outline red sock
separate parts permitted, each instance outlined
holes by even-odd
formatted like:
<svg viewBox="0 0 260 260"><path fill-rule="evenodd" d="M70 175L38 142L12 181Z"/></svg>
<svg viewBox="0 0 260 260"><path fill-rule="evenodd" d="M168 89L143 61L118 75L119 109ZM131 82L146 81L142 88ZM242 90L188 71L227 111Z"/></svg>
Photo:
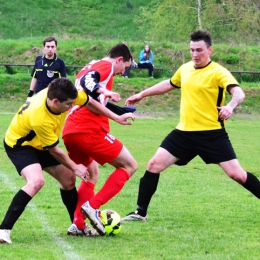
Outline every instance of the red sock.
<svg viewBox="0 0 260 260"><path fill-rule="evenodd" d="M123 187L125 183L130 177L127 171L121 168L118 168L110 175L101 189L90 201L90 205L94 208L99 210L100 206L106 203L117 194L118 194Z"/></svg>
<svg viewBox="0 0 260 260"><path fill-rule="evenodd" d="M84 222L85 218L81 211L81 206L87 201L91 200L94 196L94 189L95 185L93 183L89 182L82 181L78 189L78 199L76 209L74 213L74 218L73 223L76 224L79 229L84 229L85 225L86 224Z"/></svg>

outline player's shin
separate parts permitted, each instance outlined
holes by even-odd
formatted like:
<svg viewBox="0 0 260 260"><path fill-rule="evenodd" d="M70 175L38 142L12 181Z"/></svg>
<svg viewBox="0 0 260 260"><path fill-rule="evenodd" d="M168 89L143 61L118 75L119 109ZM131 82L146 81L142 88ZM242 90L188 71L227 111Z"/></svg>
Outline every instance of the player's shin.
<svg viewBox="0 0 260 260"><path fill-rule="evenodd" d="M60 189L60 192L62 200L67 209L68 212L71 220L71 222L73 222L74 214L75 208L76 210L77 200L78 196L76 188L75 187L71 190L64 190Z"/></svg>
<svg viewBox="0 0 260 260"><path fill-rule="evenodd" d="M160 174L158 173L152 173L146 170L145 174L144 175L140 180L138 197L137 202L138 207L137 210L139 215L143 216L143 217L147 215L147 210L151 199L154 193L156 192L158 183L159 181Z"/></svg>
<svg viewBox="0 0 260 260"><path fill-rule="evenodd" d="M260 183L258 179L257 180L256 176L248 172L247 173L247 178L245 183L241 185L249 191L259 199L260 199Z"/></svg>

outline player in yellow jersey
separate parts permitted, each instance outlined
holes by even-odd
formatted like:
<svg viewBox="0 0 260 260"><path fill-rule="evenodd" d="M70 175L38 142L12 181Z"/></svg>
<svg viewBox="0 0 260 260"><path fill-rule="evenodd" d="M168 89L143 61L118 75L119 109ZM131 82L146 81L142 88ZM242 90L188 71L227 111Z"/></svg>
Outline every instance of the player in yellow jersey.
<svg viewBox="0 0 260 260"><path fill-rule="evenodd" d="M199 30L190 35L190 53L192 61L182 65L176 72L171 79L165 80L127 99L126 104L130 106L146 97L150 96L163 94L177 88L181 90L180 121L174 130L166 136L155 154L149 162L146 171L140 181L137 205L137 210L130 213L122 219L123 222L132 221L147 221L147 212L150 201L157 188L159 180L160 173L173 164L182 165L187 165L195 156L200 156L206 164L214 163L219 165L227 175L248 190L258 198L260 198L260 182L254 175L244 170L237 159L225 128L225 121L231 117L234 110L244 99L245 95L243 91L236 80L229 71L211 60L210 56L212 52L211 36L208 32ZM225 94L227 90L232 97L231 100L225 106Z"/></svg>
<svg viewBox="0 0 260 260"><path fill-rule="evenodd" d="M62 200L66 207L72 221L77 202L77 191L75 187L76 175L87 182L88 176L87 168L83 165L74 163L64 151L58 146L60 134L69 109L73 104L81 106L85 106L92 111L106 116L111 119L121 124L125 125L132 124L126 120L130 118L134 121L134 115L129 113L119 116L109 110L90 97L83 91L78 91L72 82L66 78L59 78L52 81L47 88L41 91L20 107L18 111L11 122L4 139L4 145L7 155L15 166L19 174L25 179L26 183L17 193L13 199L0 226L0 243L6 243L11 244L10 234L14 225L23 212L26 206L30 201L44 185L44 177L42 170L47 172L59 182ZM94 235L96 231L90 227L86 227L85 232L89 232L89 235Z"/></svg>

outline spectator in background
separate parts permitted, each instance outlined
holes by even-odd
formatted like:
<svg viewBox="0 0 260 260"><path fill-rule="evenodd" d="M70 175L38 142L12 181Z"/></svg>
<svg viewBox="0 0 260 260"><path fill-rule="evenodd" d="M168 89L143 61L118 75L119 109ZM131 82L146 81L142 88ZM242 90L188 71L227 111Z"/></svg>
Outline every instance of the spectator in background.
<svg viewBox="0 0 260 260"><path fill-rule="evenodd" d="M36 58L34 67L31 75L32 77L30 88L28 94L28 98L32 97L34 93L36 93L40 91L48 86L50 82L57 78L66 77L66 69L64 61L56 55L57 47L57 40L53 37L49 37L43 40L43 55L41 55Z"/></svg>
<svg viewBox="0 0 260 260"><path fill-rule="evenodd" d="M130 67L126 68L124 73L123 76L127 78L129 78L131 68L133 67L137 67L138 66L136 62L135 63L134 59L132 59L132 63L131 63ZM125 45L128 46L128 43L126 42L123 42L121 43Z"/></svg>
<svg viewBox="0 0 260 260"><path fill-rule="evenodd" d="M141 68L147 68L149 71L149 77L152 78L153 78L153 65L154 55L149 45L146 45L142 51L140 53L138 67Z"/></svg>

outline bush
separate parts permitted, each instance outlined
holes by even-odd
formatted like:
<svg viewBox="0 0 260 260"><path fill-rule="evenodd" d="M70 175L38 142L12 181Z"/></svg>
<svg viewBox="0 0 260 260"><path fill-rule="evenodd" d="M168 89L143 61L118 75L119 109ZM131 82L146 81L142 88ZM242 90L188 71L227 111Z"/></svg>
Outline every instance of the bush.
<svg viewBox="0 0 260 260"><path fill-rule="evenodd" d="M240 58L238 55L230 54L224 57L224 61L228 64L237 64L239 62Z"/></svg>

